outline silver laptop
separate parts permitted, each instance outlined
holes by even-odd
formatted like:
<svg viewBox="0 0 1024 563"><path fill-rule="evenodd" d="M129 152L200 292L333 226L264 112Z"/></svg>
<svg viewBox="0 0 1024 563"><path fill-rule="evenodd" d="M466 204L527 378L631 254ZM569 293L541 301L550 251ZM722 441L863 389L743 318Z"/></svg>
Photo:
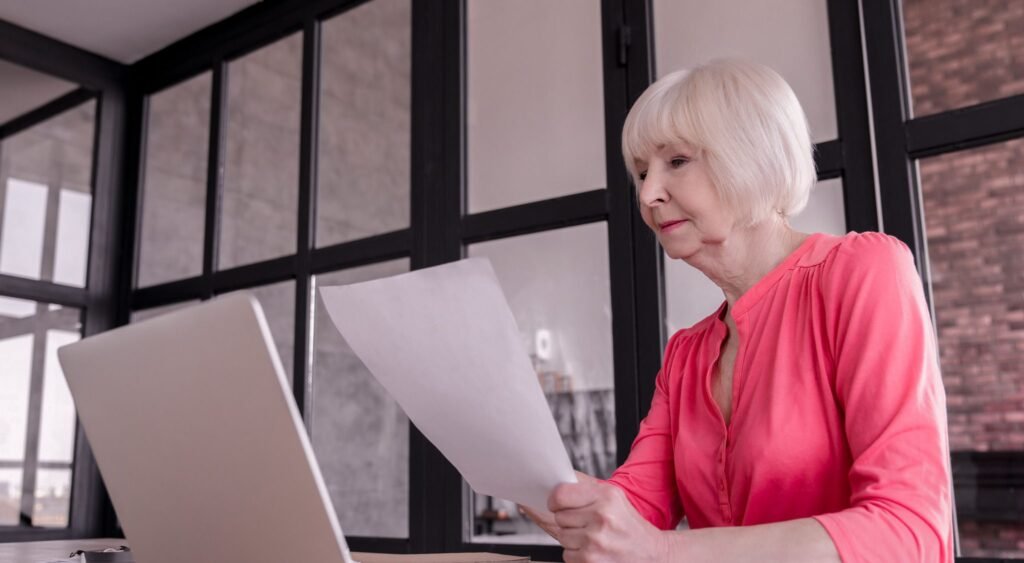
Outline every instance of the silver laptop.
<svg viewBox="0 0 1024 563"><path fill-rule="evenodd" d="M290 562L351 563L351 558L283 370L259 304L250 294L238 293L89 338L57 351L81 420L131 548L140 563L218 562L275 563Z"/></svg>

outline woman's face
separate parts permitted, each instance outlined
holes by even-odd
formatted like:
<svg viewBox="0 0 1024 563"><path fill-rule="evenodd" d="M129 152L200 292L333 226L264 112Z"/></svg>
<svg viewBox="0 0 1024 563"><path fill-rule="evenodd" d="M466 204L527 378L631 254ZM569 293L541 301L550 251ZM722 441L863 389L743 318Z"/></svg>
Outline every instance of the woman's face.
<svg viewBox="0 0 1024 563"><path fill-rule="evenodd" d="M660 147L644 159L635 163L640 178L639 199L640 212L646 224L653 230L666 253L672 258L688 260L709 245L722 244L736 226L736 216L721 201L707 172L706 164L692 147L683 142Z"/></svg>

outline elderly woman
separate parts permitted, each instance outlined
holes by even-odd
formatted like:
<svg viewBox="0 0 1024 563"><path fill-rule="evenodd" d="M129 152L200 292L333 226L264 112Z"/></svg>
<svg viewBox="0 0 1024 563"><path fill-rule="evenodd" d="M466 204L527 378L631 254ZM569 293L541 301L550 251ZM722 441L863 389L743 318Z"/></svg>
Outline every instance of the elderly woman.
<svg viewBox="0 0 1024 563"><path fill-rule="evenodd" d="M626 461L606 482L590 478L557 487L548 499L553 520L529 514L563 545L566 561L952 561L952 516L944 399L929 316L911 253L899 240L875 232L840 236L795 232L788 220L804 208L816 177L807 123L795 95L781 77L764 66L732 59L665 76L647 89L630 111L623 130L623 157L636 184L641 214L670 258L687 261L722 289L726 301L709 317L675 334L667 345L653 400ZM689 530L675 529L685 516Z"/></svg>

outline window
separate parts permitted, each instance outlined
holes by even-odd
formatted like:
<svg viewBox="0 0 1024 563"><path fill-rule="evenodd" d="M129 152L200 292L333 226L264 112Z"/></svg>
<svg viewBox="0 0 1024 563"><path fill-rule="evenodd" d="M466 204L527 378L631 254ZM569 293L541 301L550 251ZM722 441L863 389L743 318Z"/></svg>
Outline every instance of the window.
<svg viewBox="0 0 1024 563"><path fill-rule="evenodd" d="M342 528L347 535L398 538L409 537L409 422L403 411L351 350L331 321L317 291L315 298L314 329L312 436L313 446ZM408 260L400 259L315 276L315 288L342 285L395 275L409 271Z"/></svg>
<svg viewBox="0 0 1024 563"><path fill-rule="evenodd" d="M458 476L425 442L345 347L319 308L316 286L384 276L469 255L492 258L576 467L602 475L622 457L649 402L665 334L705 316L723 297L700 274L678 261L662 260L648 233L630 217L632 195L615 149L627 106L655 76L716 57L747 56L776 68L791 83L809 118L821 176L808 209L793 222L799 230L833 232L881 228L904 239L929 269L946 385L961 534L965 555L1020 556L1020 415L1017 287L1020 137L1021 51L1020 6L994 0L910 0L860 3L801 0L767 8L738 0L709 3L655 0L481 1L425 4L404 0L260 3L129 68L127 102L102 92L121 71L112 65L51 118L12 132L8 116L0 117L0 283L0 417L12 432L0 433L0 525L65 526L68 516L66 487L72 478L68 403L50 358L54 348L85 333L108 329L128 306L135 321L246 287L261 299L345 531L357 550L392 551L463 549L518 552L553 561L561 552L501 502L477 496L455 510ZM138 261L130 295L88 277L89 250L111 264L122 249L88 239L118 227L93 228L91 215L107 220L120 199L139 202ZM138 162L132 148L93 163L91 153L136 134L147 148ZM976 103L1009 117L971 120L970 130L955 124L956 112ZM53 50L57 67L74 58L45 41L23 59ZM916 118L903 118L901 93L908 82ZM145 100L145 122L121 114ZM35 97L44 101L78 86L68 83ZM918 135L928 125L942 125L943 140ZM26 49L0 34L4 55ZM98 299L98 311L86 309L86 282ZM920 195L906 164L910 161L920 168ZM138 187L121 172L139 169Z"/></svg>
<svg viewBox="0 0 1024 563"><path fill-rule="evenodd" d="M607 227L603 222L478 243L468 247L468 255L487 257L491 262L514 315L525 348L529 354L574 468L599 478L608 478L616 466L615 411ZM513 502L474 495L474 541L502 543L552 543L551 539L528 520L519 515Z"/></svg>
<svg viewBox="0 0 1024 563"><path fill-rule="evenodd" d="M7 297L0 297L0 430L0 508L0 525L21 525L41 527L64 527L68 525L71 480L74 457L75 420L74 406L56 355L57 347L79 340L81 329L80 310Z"/></svg>
<svg viewBox="0 0 1024 563"><path fill-rule="evenodd" d="M1021 480L1021 464L1024 459L1024 311L1024 172L1024 138L1005 143L921 160L919 166L925 218L934 307L942 373L947 395L950 440L961 544L964 555L996 557L1024 556L1024 530L1019 523L1024 495L1012 484Z"/></svg>
<svg viewBox="0 0 1024 563"><path fill-rule="evenodd" d="M409 0L374 0L324 22L322 27L323 45L320 105L316 245L321 247L409 227L410 196L411 40L411 4Z"/></svg>
<svg viewBox="0 0 1024 563"><path fill-rule="evenodd" d="M10 137L0 140L0 222L0 274L4 274L78 287L86 286L87 258L92 208L92 155L95 109L95 102L87 102Z"/></svg>
<svg viewBox="0 0 1024 563"><path fill-rule="evenodd" d="M208 72L149 97L144 183L142 189L141 229L139 233L138 286L146 286L201 275L203 267L203 239L206 201L211 85L211 76Z"/></svg>
<svg viewBox="0 0 1024 563"><path fill-rule="evenodd" d="M292 254L296 251L298 199L299 122L301 85L301 34L295 34L229 63L227 76L228 92L224 185L222 197L218 257L218 270Z"/></svg>
<svg viewBox="0 0 1024 563"><path fill-rule="evenodd" d="M810 124L812 142L828 141L837 137L837 112L834 95L827 4L826 0L802 0L779 3L748 2L744 0L705 2L697 0L653 0L653 14L657 73L659 77L677 70L689 68L716 58L741 57L768 65L782 75L796 93Z"/></svg>
<svg viewBox="0 0 1024 563"><path fill-rule="evenodd" d="M1024 24L1024 7L1021 3L996 0L901 0L911 93L914 115L923 116L1024 93L1024 43L1021 39L1021 31Z"/></svg>
<svg viewBox="0 0 1024 563"><path fill-rule="evenodd" d="M69 524L76 426L74 406L56 355L57 347L79 340L82 330L82 309L4 295L9 290L0 284L0 525L43 528L66 528ZM76 295L86 286L93 201L92 186L95 101L60 105L59 112L9 136L0 135L0 274L25 279L22 291L42 295L58 293L55 283L66 287L59 291Z"/></svg>
<svg viewBox="0 0 1024 563"><path fill-rule="evenodd" d="M605 187L605 133L602 80L600 3L595 0L563 0L555 3L538 0L489 1L473 0L467 3L467 125L466 138L469 211L473 213Z"/></svg>

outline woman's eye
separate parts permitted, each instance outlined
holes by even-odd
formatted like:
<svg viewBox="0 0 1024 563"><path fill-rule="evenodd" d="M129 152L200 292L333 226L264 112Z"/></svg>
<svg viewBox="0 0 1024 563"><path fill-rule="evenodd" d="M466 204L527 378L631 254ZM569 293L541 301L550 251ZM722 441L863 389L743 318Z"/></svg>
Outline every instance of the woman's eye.
<svg viewBox="0 0 1024 563"><path fill-rule="evenodd" d="M644 172L639 172L638 174L638 178L642 181L646 179L647 173L645 170Z"/></svg>
<svg viewBox="0 0 1024 563"><path fill-rule="evenodd" d="M673 168L677 168L685 164L688 160L684 158L680 157L676 157L676 158L671 159L670 163Z"/></svg>

